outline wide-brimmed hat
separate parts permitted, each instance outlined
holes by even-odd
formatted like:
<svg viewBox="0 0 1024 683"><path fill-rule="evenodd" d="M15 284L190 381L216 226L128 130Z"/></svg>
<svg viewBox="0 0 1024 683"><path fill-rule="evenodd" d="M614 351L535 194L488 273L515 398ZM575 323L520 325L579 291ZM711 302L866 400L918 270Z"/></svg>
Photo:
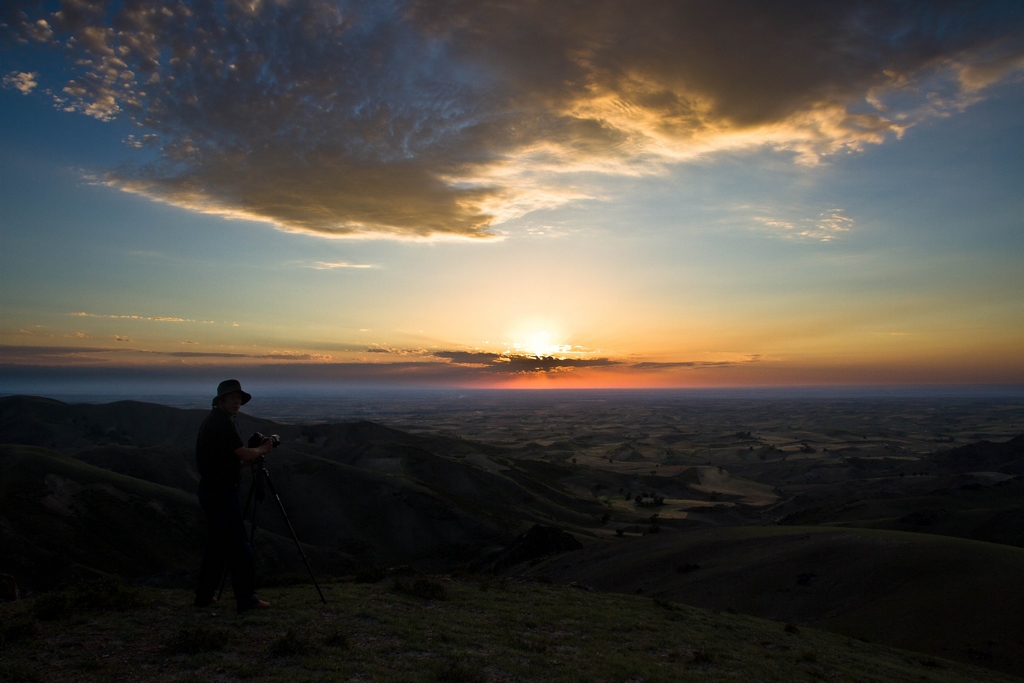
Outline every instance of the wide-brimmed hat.
<svg viewBox="0 0 1024 683"><path fill-rule="evenodd" d="M241 394L243 406L251 400L252 396L248 393L242 390L239 380L233 379L229 379L219 383L217 390L217 395L213 400L214 404L225 395L236 392Z"/></svg>

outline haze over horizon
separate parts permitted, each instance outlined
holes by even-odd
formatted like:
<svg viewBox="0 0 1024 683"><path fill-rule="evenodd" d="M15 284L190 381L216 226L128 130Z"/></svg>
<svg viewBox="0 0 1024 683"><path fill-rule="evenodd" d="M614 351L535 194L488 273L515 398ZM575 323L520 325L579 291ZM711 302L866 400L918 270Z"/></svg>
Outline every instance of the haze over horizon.
<svg viewBox="0 0 1024 683"><path fill-rule="evenodd" d="M654 388L889 385L1024 385L1024 5L1016 2L671 2L511 3L483 0L128 2L7 2L0 15L0 394L35 383L54 387L152 380L189 383L234 375L247 384L515 388Z"/></svg>

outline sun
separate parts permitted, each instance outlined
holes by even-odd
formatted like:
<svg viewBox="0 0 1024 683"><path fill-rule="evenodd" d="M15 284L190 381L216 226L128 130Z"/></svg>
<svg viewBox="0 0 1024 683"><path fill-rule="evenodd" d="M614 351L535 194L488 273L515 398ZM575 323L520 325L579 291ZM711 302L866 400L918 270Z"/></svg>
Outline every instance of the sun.
<svg viewBox="0 0 1024 683"><path fill-rule="evenodd" d="M512 344L510 351L513 353L532 356L557 356L567 352L572 348L568 345L560 344L552 340L552 335L545 331L538 331L524 336L520 342Z"/></svg>

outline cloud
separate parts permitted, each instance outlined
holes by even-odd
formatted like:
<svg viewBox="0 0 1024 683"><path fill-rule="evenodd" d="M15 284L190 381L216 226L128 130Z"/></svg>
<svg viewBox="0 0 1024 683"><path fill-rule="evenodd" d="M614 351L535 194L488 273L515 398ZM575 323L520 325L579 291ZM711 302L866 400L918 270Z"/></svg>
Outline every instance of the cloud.
<svg viewBox="0 0 1024 683"><path fill-rule="evenodd" d="M366 349L366 352L371 353L395 355L401 356L420 355L429 353L422 349L404 349L380 345L373 345Z"/></svg>
<svg viewBox="0 0 1024 683"><path fill-rule="evenodd" d="M105 363L109 362L107 356L112 353L123 353L125 349L98 347L57 346L36 346L0 345L0 363L8 364L14 366L37 364L43 366L71 365Z"/></svg>
<svg viewBox="0 0 1024 683"><path fill-rule="evenodd" d="M823 211L817 216L809 218L793 217L786 219L777 217L761 216L754 216L753 220L763 225L779 236L791 239L805 239L826 242L831 241L840 235L853 229L855 221L844 213L842 209L835 208Z"/></svg>
<svg viewBox="0 0 1024 683"><path fill-rule="evenodd" d="M639 362L630 364L629 368L642 371L655 371L685 369L718 368L731 367L759 362L765 359L759 354L749 354L737 360L709 361L684 361L662 362Z"/></svg>
<svg viewBox="0 0 1024 683"><path fill-rule="evenodd" d="M379 267L371 264L352 264L345 262L330 262L318 261L308 267L319 270L340 269L367 269L376 268Z"/></svg>
<svg viewBox="0 0 1024 683"><path fill-rule="evenodd" d="M370 362L334 362L326 355L285 352L254 354L227 352L168 352L106 347L53 346L47 347L0 345L0 380L4 374L40 373L67 376L93 368L102 368L106 374L170 373L183 376L198 372L242 372L312 383L331 381L410 384L481 384L530 376L553 376L591 368L628 368L623 364L607 359L560 359L548 357L504 356L491 357L489 362L475 362L480 359L456 357L459 361L442 362L435 358L378 363ZM169 363L158 359L198 362Z"/></svg>
<svg viewBox="0 0 1024 683"><path fill-rule="evenodd" d="M22 42L62 47L70 55L73 77L50 88L61 108L105 120L125 116L142 128L127 144L152 145L158 152L155 162L110 170L102 183L202 213L269 222L283 230L342 237L485 238L498 234L494 226L517 215L593 196L575 180L580 172L629 175L661 173L667 166L726 150L777 149L807 164L892 139L925 118L951 114L984 97L984 90L1024 70L1024 5L1012 2L822 2L810 0L765 3L649 1L641 10L627 0L595 0L586 3L484 0L312 0L206 3L146 0L109 4L95 0L63 0L57 12L8 11L7 34Z"/></svg>
<svg viewBox="0 0 1024 683"><path fill-rule="evenodd" d="M547 355L532 355L508 352L500 353L481 351L444 350L436 351L421 349L402 349L380 346L371 346L366 352L404 356L419 356L439 359L448 364L471 368L476 368L483 372L505 374L563 372L576 368L605 367L622 364L620 362L604 358L566 358Z"/></svg>
<svg viewBox="0 0 1024 683"><path fill-rule="evenodd" d="M24 336L50 338L61 338L84 339L89 339L90 337L81 332L69 333L53 333L36 330L27 330L21 329L16 333L3 333L9 335Z"/></svg>
<svg viewBox="0 0 1024 683"><path fill-rule="evenodd" d="M0 345L0 363L15 365L45 365L68 366L80 363L104 363L114 366L123 363L140 365L153 363L157 359L178 359L184 361L221 361L234 365L261 361L282 362L287 365L313 363L326 368L346 364L332 361L332 355L285 350L273 350L263 353L249 353L230 351L171 351L116 347ZM444 374L442 367L457 367L466 370L448 374L453 376L470 377L506 376L571 372L577 369L593 368L626 367L622 362L606 358L560 358L552 356L534 356L518 354L465 351L434 351L373 346L366 349L367 353L392 355L404 358L416 356L416 360L352 363L347 365L367 365L382 368L390 366L435 366L436 373ZM398 371L393 368L380 370L385 376ZM115 336L118 342L133 341L123 337Z"/></svg>
<svg viewBox="0 0 1024 683"><path fill-rule="evenodd" d="M0 362L18 365L42 363L47 364L72 363L85 361L92 362L103 362L115 364L118 360L159 357L200 360L205 359L240 361L281 361L322 362L331 360L331 355L276 350L266 353L249 353L202 351L162 351L116 347L47 346L0 345ZM131 342L127 338L116 336L115 340L119 342Z"/></svg>
<svg viewBox="0 0 1024 683"><path fill-rule="evenodd" d="M42 357L49 356L60 356L84 354L94 354L112 352L120 352L122 349L111 348L107 347L82 347L60 346L25 346L1 345L0 351L5 357L18 356L22 354L29 354Z"/></svg>
<svg viewBox="0 0 1024 683"><path fill-rule="evenodd" d="M504 357L500 354L487 352L463 351L439 351L431 353L433 356L447 360L455 364L485 366L499 362Z"/></svg>
<svg viewBox="0 0 1024 683"><path fill-rule="evenodd" d="M740 364L738 361L681 361L677 362L643 362L631 364L630 367L639 370L667 370L691 368L703 368L726 367L734 366Z"/></svg>
<svg viewBox="0 0 1024 683"><path fill-rule="evenodd" d="M24 95L28 95L36 88L38 84L36 80L39 74L35 72L19 72L15 71L4 76L2 81L3 87L16 89Z"/></svg>
<svg viewBox="0 0 1024 683"><path fill-rule="evenodd" d="M437 351L430 354L435 357L444 359L455 365L475 367L492 372L511 374L562 372L578 368L606 367L620 365L620 362L606 358L559 358L552 356L536 356L517 354L465 351Z"/></svg>
<svg viewBox="0 0 1024 683"><path fill-rule="evenodd" d="M178 317L166 316L146 316L131 314L97 314L79 311L67 314L76 317L99 318L165 322L186 322L191 323L200 322L204 324L213 324L214 321L198 321L194 319L187 319Z"/></svg>
<svg viewBox="0 0 1024 683"><path fill-rule="evenodd" d="M228 352L185 352L139 351L143 353L180 358L198 359L203 358L234 359L270 360L305 361L319 361L330 360L332 356L325 354L316 354L282 351L278 351L262 354L248 354Z"/></svg>

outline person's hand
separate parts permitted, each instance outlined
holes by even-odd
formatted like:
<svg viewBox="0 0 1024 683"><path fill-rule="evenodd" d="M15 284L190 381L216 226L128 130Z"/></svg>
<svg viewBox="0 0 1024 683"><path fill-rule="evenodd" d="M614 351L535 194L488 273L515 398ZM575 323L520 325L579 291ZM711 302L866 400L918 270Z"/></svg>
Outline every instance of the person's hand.
<svg viewBox="0 0 1024 683"><path fill-rule="evenodd" d="M268 437L264 437L259 447L260 452L261 450L261 455L264 455L270 452L274 448L272 439Z"/></svg>

